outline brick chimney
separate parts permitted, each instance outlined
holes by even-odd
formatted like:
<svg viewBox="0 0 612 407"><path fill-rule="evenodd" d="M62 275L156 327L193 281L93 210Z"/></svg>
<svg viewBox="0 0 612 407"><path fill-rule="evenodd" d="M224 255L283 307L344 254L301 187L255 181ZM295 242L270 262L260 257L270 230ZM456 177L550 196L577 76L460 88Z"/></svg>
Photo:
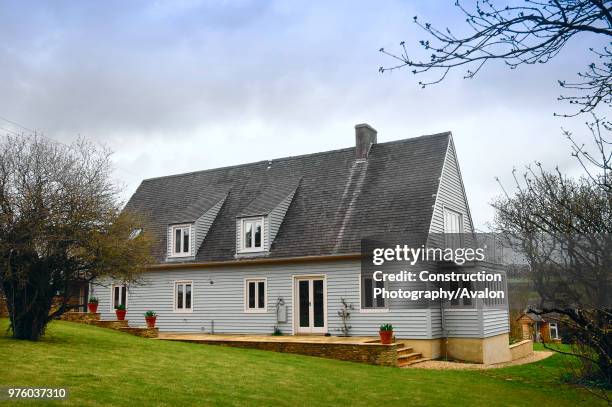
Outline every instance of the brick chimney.
<svg viewBox="0 0 612 407"><path fill-rule="evenodd" d="M364 123L365 124L358 124L355 126L356 146L356 160L367 160L371 146L377 143L377 132L374 128L369 125Z"/></svg>

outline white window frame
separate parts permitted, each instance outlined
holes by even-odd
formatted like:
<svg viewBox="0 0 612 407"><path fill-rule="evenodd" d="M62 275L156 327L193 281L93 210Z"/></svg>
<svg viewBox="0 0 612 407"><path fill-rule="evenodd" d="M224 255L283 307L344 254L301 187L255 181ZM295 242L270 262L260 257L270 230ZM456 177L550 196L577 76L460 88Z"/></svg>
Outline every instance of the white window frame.
<svg viewBox="0 0 612 407"><path fill-rule="evenodd" d="M250 218L244 218L240 220L240 234L241 232L240 241L240 251L244 253L253 252L260 252L265 251L265 221L264 217L252 217ZM246 229L245 225L250 222L261 222L261 247L246 247ZM255 240L253 233L253 244Z"/></svg>
<svg viewBox="0 0 612 407"><path fill-rule="evenodd" d="M192 280L178 280L173 282L173 311L176 313L193 313L195 296L194 293L194 284ZM191 308L178 308L177 298L178 290L178 285L191 285ZM185 289L183 292L183 304L184 306L186 296L185 295Z"/></svg>
<svg viewBox="0 0 612 407"><path fill-rule="evenodd" d="M384 299L385 303L384 307L380 307L366 308L363 307L363 290L362 285L363 277L360 273L359 278L359 313L385 313L389 311L388 299ZM374 285L377 282L373 281ZM375 301L374 297L372 301Z"/></svg>
<svg viewBox="0 0 612 407"><path fill-rule="evenodd" d="M463 212L447 206L443 206L443 231L445 238L445 243L446 247L459 248L463 246L464 242L464 235L465 231L464 224L464 216ZM458 232L451 232L447 231L447 213L453 214L458 216L459 230ZM459 239L456 241L450 241L450 234L457 234Z"/></svg>
<svg viewBox="0 0 612 407"><path fill-rule="evenodd" d="M129 294L127 285L123 284L111 284L110 306L110 310L111 312L115 312L114 304L115 302L115 297L114 292L116 287L122 287L123 290L125 290L125 305L124 303L126 310L128 307L128 300Z"/></svg>
<svg viewBox="0 0 612 407"><path fill-rule="evenodd" d="M558 324L555 322L549 322L549 330L550 338L553 339L560 339L559 337ZM555 334L555 336L552 335L553 326L554 326Z"/></svg>
<svg viewBox="0 0 612 407"><path fill-rule="evenodd" d="M192 256L193 238L193 232L191 224L182 224L180 225L172 225L170 228L171 241L169 257L174 257L172 258L181 257L188 257ZM177 228L182 230L187 229L189 230L189 251L185 252L175 253L176 241L176 232ZM183 234L181 232L181 248L183 248L183 243L182 238Z"/></svg>
<svg viewBox="0 0 612 407"><path fill-rule="evenodd" d="M244 313L267 313L268 298L267 291L268 291L267 278L245 278L244 283ZM249 308L249 291L248 289L251 282L255 283L255 302L256 308ZM264 307L262 308L256 307L258 306L259 290L259 285L260 281L264 283Z"/></svg>
<svg viewBox="0 0 612 407"><path fill-rule="evenodd" d="M460 211L444 205L443 210L443 227L444 233L452 233L447 231L447 227L446 216L447 212L456 215L458 215L459 219L459 231L457 232L452 232L453 233L460 233L460 234L464 233L464 214Z"/></svg>

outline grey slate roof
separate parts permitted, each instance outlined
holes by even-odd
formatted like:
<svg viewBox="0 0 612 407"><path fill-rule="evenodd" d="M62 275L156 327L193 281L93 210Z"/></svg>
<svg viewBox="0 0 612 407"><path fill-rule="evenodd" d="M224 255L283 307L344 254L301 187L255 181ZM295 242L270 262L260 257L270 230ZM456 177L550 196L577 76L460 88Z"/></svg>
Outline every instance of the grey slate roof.
<svg viewBox="0 0 612 407"><path fill-rule="evenodd" d="M294 191L297 189L300 179L296 177L289 177L285 179L272 180L270 184L266 186L258 196L245 208L236 215L238 217L243 217L261 215L267 215L275 208Z"/></svg>
<svg viewBox="0 0 612 407"><path fill-rule="evenodd" d="M227 193L227 198L192 262L235 260L236 244L236 217L241 214L269 210L294 184L299 185L268 255L273 258L354 253L359 252L361 238L391 234L411 234L417 244L425 243L432 215L437 190L451 133L438 134L372 145L368 161L356 163L354 147L300 156L272 160L270 165L268 160L241 165L144 180L129 201L125 210L135 211L148 219L148 227L156 239L155 255L160 264L166 260L167 226L186 214L195 215L191 208L201 210Z"/></svg>
<svg viewBox="0 0 612 407"><path fill-rule="evenodd" d="M177 212L174 217L170 219L169 224L185 223L193 223L216 204L222 200L227 196L228 191L222 190L209 190L205 192L200 192L200 197L183 209L185 210Z"/></svg>

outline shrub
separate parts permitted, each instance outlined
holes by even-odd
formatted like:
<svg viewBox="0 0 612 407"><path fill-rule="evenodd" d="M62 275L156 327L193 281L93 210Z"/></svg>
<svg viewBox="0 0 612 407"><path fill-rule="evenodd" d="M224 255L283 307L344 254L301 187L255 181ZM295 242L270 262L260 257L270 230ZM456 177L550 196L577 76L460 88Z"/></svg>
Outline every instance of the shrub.
<svg viewBox="0 0 612 407"><path fill-rule="evenodd" d="M380 331L393 331L393 326L390 324L382 324L380 327Z"/></svg>

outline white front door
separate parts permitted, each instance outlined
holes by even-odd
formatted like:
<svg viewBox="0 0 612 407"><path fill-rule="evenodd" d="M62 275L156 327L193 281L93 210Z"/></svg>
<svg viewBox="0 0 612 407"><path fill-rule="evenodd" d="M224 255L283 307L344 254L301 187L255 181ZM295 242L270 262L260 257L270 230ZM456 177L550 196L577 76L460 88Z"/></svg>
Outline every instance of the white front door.
<svg viewBox="0 0 612 407"><path fill-rule="evenodd" d="M327 333L327 326L326 322L327 318L326 295L326 281L324 277L296 277L294 290L295 296L294 302L296 311L294 318L297 333L305 333L309 334L316 333Z"/></svg>

